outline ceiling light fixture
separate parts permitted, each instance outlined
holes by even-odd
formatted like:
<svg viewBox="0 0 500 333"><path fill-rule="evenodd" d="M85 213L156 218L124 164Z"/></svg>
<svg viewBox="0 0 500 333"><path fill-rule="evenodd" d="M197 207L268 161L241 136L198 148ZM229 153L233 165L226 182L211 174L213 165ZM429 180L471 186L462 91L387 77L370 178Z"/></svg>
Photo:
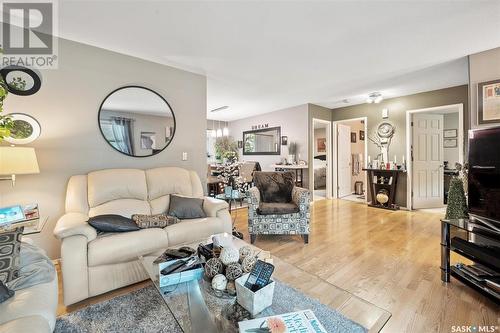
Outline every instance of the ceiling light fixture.
<svg viewBox="0 0 500 333"><path fill-rule="evenodd" d="M366 98L366 103L380 103L383 99L383 97L381 93L379 92L374 92L370 94L369 95L367 99Z"/></svg>
<svg viewBox="0 0 500 333"><path fill-rule="evenodd" d="M210 110L210 112L218 112L226 109L230 107L226 105L226 106L219 107L214 109Z"/></svg>

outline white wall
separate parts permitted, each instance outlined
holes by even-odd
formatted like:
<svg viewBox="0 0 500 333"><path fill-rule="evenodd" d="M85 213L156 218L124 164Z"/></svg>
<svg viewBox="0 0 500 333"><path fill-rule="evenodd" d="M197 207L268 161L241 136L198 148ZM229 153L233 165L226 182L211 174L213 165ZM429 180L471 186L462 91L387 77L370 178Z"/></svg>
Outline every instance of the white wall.
<svg viewBox="0 0 500 333"><path fill-rule="evenodd" d="M479 126L477 120L477 91L478 83L500 79L500 47L475 54L469 56L469 82L470 104L470 119L471 127L475 128L488 126L492 126L496 124L483 125Z"/></svg>
<svg viewBox="0 0 500 333"><path fill-rule="evenodd" d="M305 104L289 108L263 114L256 116L229 122L229 134L235 141L242 140L243 132L245 131L252 130L252 125L267 124L271 127L281 126L281 136L288 136L288 143L293 142L297 143L298 147L298 153L296 159L308 160L308 105ZM286 146L281 146L281 155L242 155L242 149L239 148L240 160L251 161L258 161L264 171L269 171L273 170L270 166L275 163L288 156L288 151ZM304 186L308 187L308 180L307 171L304 172Z"/></svg>
<svg viewBox="0 0 500 333"><path fill-rule="evenodd" d="M42 216L49 216L49 221L41 234L31 237L54 258L59 257L59 242L53 237L53 230L56 220L63 214L66 185L70 176L104 168L147 168L161 166L179 166L196 170L202 179L206 180L206 77L199 75L78 43L59 39L59 69L42 71L42 89L34 95L25 97L9 95L5 103L6 112L18 112L30 114L40 122L42 130L40 138L31 145L36 148L41 174L18 176L15 188L7 182L0 182L0 206L38 202ZM114 150L102 137L98 125L98 109L104 98L112 91L126 85L140 85L154 90L164 97L170 104L175 114L177 127L172 143L161 153L153 157L137 158L128 157ZM188 161L180 161L184 151L188 153Z"/></svg>
<svg viewBox="0 0 500 333"><path fill-rule="evenodd" d="M454 169L456 164L459 160L459 154L458 141L457 143L457 147L453 148L444 148L443 151L444 151L443 155L444 161L449 161L448 166L450 169ZM447 113L449 114L444 114L444 118L443 123L444 129L457 129L457 136L459 129L459 113Z"/></svg>

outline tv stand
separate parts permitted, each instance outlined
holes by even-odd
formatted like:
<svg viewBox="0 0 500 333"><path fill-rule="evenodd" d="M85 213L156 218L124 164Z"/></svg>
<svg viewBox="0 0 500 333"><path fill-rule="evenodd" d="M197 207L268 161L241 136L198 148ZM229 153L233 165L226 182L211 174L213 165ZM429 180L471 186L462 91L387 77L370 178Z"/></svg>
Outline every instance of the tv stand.
<svg viewBox="0 0 500 333"><path fill-rule="evenodd" d="M452 277L471 287L496 302L500 304L500 289L496 286L500 284L500 232L489 227L475 220L469 219L458 219L456 220L441 220L441 280L448 283ZM452 251L472 261L474 265L467 265L459 263L454 265L450 265L450 252ZM477 267L484 269L488 274L478 274ZM451 231L458 234L465 235L462 237L451 237Z"/></svg>

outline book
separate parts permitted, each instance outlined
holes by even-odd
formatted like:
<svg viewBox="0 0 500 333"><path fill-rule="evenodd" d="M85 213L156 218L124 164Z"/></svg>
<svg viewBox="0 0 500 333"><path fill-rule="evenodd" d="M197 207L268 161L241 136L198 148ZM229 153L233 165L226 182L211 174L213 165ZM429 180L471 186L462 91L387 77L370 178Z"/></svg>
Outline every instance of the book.
<svg viewBox="0 0 500 333"><path fill-rule="evenodd" d="M238 323L240 333L289 333L296 332L307 333L305 332L314 333L327 333L327 331L315 316L312 310L304 310L302 311L294 312L271 316L254 319L252 320L242 321Z"/></svg>

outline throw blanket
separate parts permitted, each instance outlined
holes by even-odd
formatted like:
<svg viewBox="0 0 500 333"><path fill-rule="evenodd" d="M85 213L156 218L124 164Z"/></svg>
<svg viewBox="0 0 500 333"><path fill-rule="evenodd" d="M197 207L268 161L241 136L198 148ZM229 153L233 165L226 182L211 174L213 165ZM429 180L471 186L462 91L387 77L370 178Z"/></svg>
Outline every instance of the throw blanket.
<svg viewBox="0 0 500 333"><path fill-rule="evenodd" d="M17 290L24 289L39 284L48 283L54 279L56 274L55 269L50 259L45 254L43 250L33 245L24 242L21 244L20 257L20 263L19 278L12 280L6 284L10 289Z"/></svg>

